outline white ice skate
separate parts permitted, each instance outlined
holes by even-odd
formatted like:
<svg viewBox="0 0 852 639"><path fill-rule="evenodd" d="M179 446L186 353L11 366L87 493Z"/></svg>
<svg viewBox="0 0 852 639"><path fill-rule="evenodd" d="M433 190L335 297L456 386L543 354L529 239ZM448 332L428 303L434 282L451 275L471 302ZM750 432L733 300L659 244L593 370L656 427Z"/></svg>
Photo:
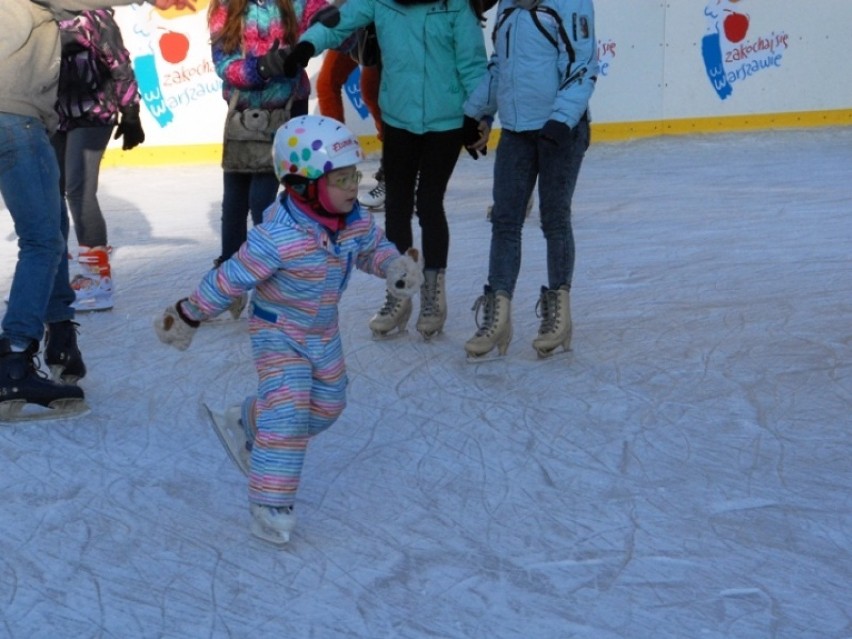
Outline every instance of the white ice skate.
<svg viewBox="0 0 852 639"><path fill-rule="evenodd" d="M445 291L445 269L432 270L428 268L424 273L424 282L420 290L421 303L419 315L416 326L417 330L422 336L427 341L442 331L447 315L447 309Z"/></svg>
<svg viewBox="0 0 852 639"><path fill-rule="evenodd" d="M242 293L239 297L235 299L227 309L233 319L238 320L248 303L248 293Z"/></svg>
<svg viewBox="0 0 852 639"><path fill-rule="evenodd" d="M205 404L203 405L209 415L213 429L231 459L237 467L244 475L248 476L250 468L251 449L241 419L241 406L235 406L228 408L224 414L218 413Z"/></svg>
<svg viewBox="0 0 852 639"><path fill-rule="evenodd" d="M474 336L466 342L464 346L469 362L479 362L497 358L489 355L496 346L500 358L505 355L512 338L511 309L511 300L506 292L501 290L496 292L486 285L483 294L476 301L472 309L475 315L477 330ZM483 310L483 320L479 321L479 310Z"/></svg>
<svg viewBox="0 0 852 639"><path fill-rule="evenodd" d="M295 527L297 521L292 507L273 507L251 503L250 507L251 519L250 530L255 536L263 540L279 546L287 544L290 539L290 534Z"/></svg>
<svg viewBox="0 0 852 639"><path fill-rule="evenodd" d="M386 291L386 300L382 307L371 319L369 323L374 339L384 339L393 336L404 334L406 330L406 326L412 311L412 303L410 298L399 298Z"/></svg>
<svg viewBox="0 0 852 639"><path fill-rule="evenodd" d="M111 247L100 246L91 248L87 247L80 247L80 251L74 268L79 270L71 276L71 286L75 293L75 300L72 305L75 310L79 312L108 310L113 308L113 284L111 276L111 267L109 262Z"/></svg>
<svg viewBox="0 0 852 639"><path fill-rule="evenodd" d="M536 311L541 320L541 325L537 336L533 343L533 347L536 351L539 358L549 358L560 345L564 351L569 351L572 337L572 324L568 289L563 287L553 290L542 286L539 300L536 307Z"/></svg>

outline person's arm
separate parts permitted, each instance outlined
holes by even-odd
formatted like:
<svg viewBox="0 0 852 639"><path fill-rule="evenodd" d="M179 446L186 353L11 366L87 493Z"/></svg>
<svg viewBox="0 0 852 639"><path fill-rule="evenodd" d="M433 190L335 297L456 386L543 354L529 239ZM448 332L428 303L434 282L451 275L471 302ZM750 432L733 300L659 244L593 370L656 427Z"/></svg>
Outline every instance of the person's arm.
<svg viewBox="0 0 852 639"><path fill-rule="evenodd" d="M574 59L572 63L560 40L560 52L558 63L560 69L568 69L568 73L563 79L555 100L550 120L561 123L573 129L587 110L596 82L599 69L597 54L597 44L594 27L594 12L592 3L588 0L571 3L573 10L569 15L566 9L561 15L574 51ZM576 20L577 29L571 27Z"/></svg>
<svg viewBox="0 0 852 639"><path fill-rule="evenodd" d="M115 6L135 4L139 4L140 0L29 0L35 4L41 5L51 11L58 20L70 18L75 14L84 11L108 8ZM161 10L171 9L195 11L195 0L141 0L150 4Z"/></svg>

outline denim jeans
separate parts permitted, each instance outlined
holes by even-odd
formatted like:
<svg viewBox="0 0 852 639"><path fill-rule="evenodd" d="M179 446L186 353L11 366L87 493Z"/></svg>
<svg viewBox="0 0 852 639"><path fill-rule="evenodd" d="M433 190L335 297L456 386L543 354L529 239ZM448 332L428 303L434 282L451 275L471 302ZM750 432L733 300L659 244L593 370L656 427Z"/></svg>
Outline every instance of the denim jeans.
<svg viewBox="0 0 852 639"><path fill-rule="evenodd" d="M261 224L264 210L275 202L279 186L279 182L274 173L242 173L225 171L223 175L223 193L221 227L222 252L219 260L224 261L231 257L247 239L247 219L250 213L253 224Z"/></svg>
<svg viewBox="0 0 852 639"><path fill-rule="evenodd" d="M582 161L590 141L588 120L584 118L572 130L569 144L561 146L539 139L539 131L514 132L503 129L496 152L493 187L492 232L489 263L489 284L493 290L505 291L509 296L513 295L521 263L521 243L527 202L538 178L539 205L541 226L546 242L548 289L556 289L564 285L570 287L574 271L575 247L571 219L571 204Z"/></svg>
<svg viewBox="0 0 852 639"><path fill-rule="evenodd" d="M67 212L59 190L59 167L44 124L37 118L0 112L0 192L12 216L18 240L19 253L8 304L2 323L2 335L16 345L25 346L32 340L40 341L44 333L44 324L72 319L75 295L70 286L66 245L69 227Z"/></svg>
<svg viewBox="0 0 852 639"><path fill-rule="evenodd" d="M106 223L97 198L99 182L100 165L114 128L112 125L102 126L82 127L55 133L51 141L56 152L60 168L60 188L66 199L74 225L75 234L79 245L88 247L107 246L108 242Z"/></svg>

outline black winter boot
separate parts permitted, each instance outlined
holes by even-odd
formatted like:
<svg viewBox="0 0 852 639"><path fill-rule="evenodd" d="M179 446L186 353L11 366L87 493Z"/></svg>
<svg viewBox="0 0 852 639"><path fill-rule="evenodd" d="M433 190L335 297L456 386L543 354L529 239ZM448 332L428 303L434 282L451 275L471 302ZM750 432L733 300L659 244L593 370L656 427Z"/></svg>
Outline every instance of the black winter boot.
<svg viewBox="0 0 852 639"><path fill-rule="evenodd" d="M50 369L52 377L55 381L61 381L65 383L75 383L86 375L86 368L77 344L77 328L79 324L70 320L48 324L45 339L45 349L44 354L45 362Z"/></svg>
<svg viewBox="0 0 852 639"><path fill-rule="evenodd" d="M39 369L36 362L38 343L33 340L25 352L12 352L10 341L4 337L0 341L0 419L11 420L32 418L35 416L21 416L21 410L27 404L37 404L44 407L56 408L58 412L77 412L77 407L83 405L84 395L82 389L74 385L54 382L48 379Z"/></svg>

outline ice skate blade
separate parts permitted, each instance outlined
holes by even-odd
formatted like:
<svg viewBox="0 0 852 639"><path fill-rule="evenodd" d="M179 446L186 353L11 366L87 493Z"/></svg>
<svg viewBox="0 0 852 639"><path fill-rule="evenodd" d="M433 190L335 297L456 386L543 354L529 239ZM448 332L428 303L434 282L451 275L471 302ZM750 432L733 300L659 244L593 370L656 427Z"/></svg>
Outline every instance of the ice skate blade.
<svg viewBox="0 0 852 639"><path fill-rule="evenodd" d="M507 354L496 349L493 349L487 353L480 355L475 355L470 353L466 353L466 362L470 364L475 364L490 363L505 359Z"/></svg>
<svg viewBox="0 0 852 639"><path fill-rule="evenodd" d="M78 417L89 413L90 409L83 399L71 398L53 400L46 408L40 404L30 403L22 399L0 402L0 421L11 422L41 421L46 420L55 420Z"/></svg>
<svg viewBox="0 0 852 639"><path fill-rule="evenodd" d="M558 350L559 346L549 349L535 349L538 360L560 359L571 354L572 351L570 347L563 347L562 350Z"/></svg>
<svg viewBox="0 0 852 639"><path fill-rule="evenodd" d="M261 525L257 521L252 521L250 525L250 532L257 538L276 547L284 547L290 542L290 531L282 531L272 530Z"/></svg>
<svg viewBox="0 0 852 639"><path fill-rule="evenodd" d="M62 365L51 365L49 367L51 380L59 383L76 385L81 378L76 375L64 375L66 367Z"/></svg>
<svg viewBox="0 0 852 639"><path fill-rule="evenodd" d="M386 341L400 338L408 334L408 328L403 328L399 329L395 328L385 332L372 330L372 337L374 341Z"/></svg>
<svg viewBox="0 0 852 639"><path fill-rule="evenodd" d="M244 475L248 476L250 472L250 456L243 454L249 452L244 449L245 444L243 440L238 439L228 426L224 415L213 410L206 404L203 404L208 414L214 432L231 460Z"/></svg>
<svg viewBox="0 0 852 639"><path fill-rule="evenodd" d="M112 304L106 306L102 306L80 305L72 304L72 308L78 313L99 312L104 312L113 310L114 305Z"/></svg>
<svg viewBox="0 0 852 639"><path fill-rule="evenodd" d="M442 329L431 331L424 331L422 330L418 331L422 337L424 341L431 341L433 338L442 333Z"/></svg>

